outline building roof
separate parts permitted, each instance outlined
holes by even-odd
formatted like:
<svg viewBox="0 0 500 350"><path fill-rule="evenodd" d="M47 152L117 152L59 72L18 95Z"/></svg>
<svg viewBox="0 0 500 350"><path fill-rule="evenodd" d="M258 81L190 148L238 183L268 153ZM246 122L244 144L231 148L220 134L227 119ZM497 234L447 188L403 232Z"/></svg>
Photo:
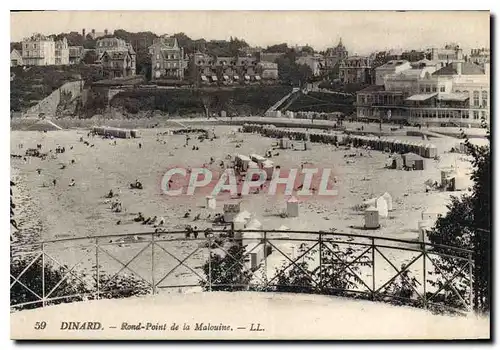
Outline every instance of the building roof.
<svg viewBox="0 0 500 350"><path fill-rule="evenodd" d="M438 93L433 93L429 94L419 94L413 95L407 98L406 100L409 101L424 101L428 99L438 95Z"/></svg>
<svg viewBox="0 0 500 350"><path fill-rule="evenodd" d="M410 152L408 153L403 154L403 156L405 159L406 160L418 160L423 159L423 157L417 154Z"/></svg>
<svg viewBox="0 0 500 350"><path fill-rule="evenodd" d="M112 60L122 60L130 53L126 50L111 50L109 51L105 51L101 57L101 59L106 55Z"/></svg>
<svg viewBox="0 0 500 350"><path fill-rule="evenodd" d="M410 62L406 60L391 60L381 66L377 67L377 69L382 68L391 68L403 65L404 64Z"/></svg>
<svg viewBox="0 0 500 350"><path fill-rule="evenodd" d="M467 62L462 63L462 70L461 75L481 75L485 74L484 70L480 66L473 63ZM450 75L458 75L458 72L457 68L459 63L455 62L444 67L440 69L433 73L433 75L441 76Z"/></svg>
<svg viewBox="0 0 500 350"><path fill-rule="evenodd" d="M259 66L265 69L277 69L278 67L277 63L270 62L266 61L262 61L258 63Z"/></svg>
<svg viewBox="0 0 500 350"><path fill-rule="evenodd" d="M385 89L383 85L371 85L359 91L357 93L366 92L383 91Z"/></svg>
<svg viewBox="0 0 500 350"><path fill-rule="evenodd" d="M21 55L18 50L14 49L11 51L11 58L12 56L16 56L16 55L20 57L21 57Z"/></svg>

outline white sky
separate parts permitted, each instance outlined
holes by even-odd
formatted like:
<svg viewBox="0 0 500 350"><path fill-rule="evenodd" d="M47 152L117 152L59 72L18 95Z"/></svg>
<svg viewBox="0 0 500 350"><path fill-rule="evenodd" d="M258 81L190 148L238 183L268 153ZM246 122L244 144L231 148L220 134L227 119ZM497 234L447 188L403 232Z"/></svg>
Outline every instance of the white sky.
<svg viewBox="0 0 500 350"><path fill-rule="evenodd" d="M442 46L447 42L457 42L465 49L490 46L490 21L489 12L450 11L446 12L405 12L361 11L345 12L325 11L157 11L56 11L52 12L23 12L11 13L11 41L19 41L35 32L46 34L57 34L63 32L76 31L80 32L85 27L88 33L92 28L101 33L106 28L111 32L116 29L123 29L134 32L141 31L151 31L157 34L169 34L183 32L192 38L218 39L222 40L234 36L245 39L252 46L266 46L272 44L286 42L290 45L301 45L308 44L320 50L338 43L340 36L351 54L358 53L362 54L389 48L421 48L433 46Z"/></svg>

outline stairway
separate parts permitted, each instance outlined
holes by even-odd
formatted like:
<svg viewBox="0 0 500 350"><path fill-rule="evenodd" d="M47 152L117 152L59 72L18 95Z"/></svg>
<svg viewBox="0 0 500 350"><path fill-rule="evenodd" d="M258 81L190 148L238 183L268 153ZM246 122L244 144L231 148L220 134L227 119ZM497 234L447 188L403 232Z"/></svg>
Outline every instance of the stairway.
<svg viewBox="0 0 500 350"><path fill-rule="evenodd" d="M266 116L272 114L272 113L277 111L281 105L285 103L293 94L300 95L297 93L301 91L300 90L299 88L293 88L291 92L290 93L286 95L272 106L268 109L265 113ZM292 103L294 101L293 99ZM288 104L287 108L289 106Z"/></svg>

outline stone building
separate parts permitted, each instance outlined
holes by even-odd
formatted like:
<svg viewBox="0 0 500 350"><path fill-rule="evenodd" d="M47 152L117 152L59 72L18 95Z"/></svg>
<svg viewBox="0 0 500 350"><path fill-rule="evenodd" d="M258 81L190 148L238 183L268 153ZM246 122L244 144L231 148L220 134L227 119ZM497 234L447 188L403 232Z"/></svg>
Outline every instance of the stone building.
<svg viewBox="0 0 500 350"><path fill-rule="evenodd" d="M66 38L61 39L63 40L55 41L55 64L58 65L68 65L69 63L69 48L68 43Z"/></svg>
<svg viewBox="0 0 500 350"><path fill-rule="evenodd" d="M79 64L83 60L84 54L84 47L82 46L69 46L69 64Z"/></svg>
<svg viewBox="0 0 500 350"><path fill-rule="evenodd" d="M130 52L126 50L112 50L108 51L105 51L101 57L100 60L102 67L103 76L109 79L127 77L135 75L135 60Z"/></svg>
<svg viewBox="0 0 500 350"><path fill-rule="evenodd" d="M103 37L105 38L97 39L96 46L97 63L101 64L103 69L103 77L112 78L132 76L136 74L136 54L131 45L124 40L114 37Z"/></svg>
<svg viewBox="0 0 500 350"><path fill-rule="evenodd" d="M165 36L162 37L157 39L156 38L153 44L149 48L149 52L151 56L152 68L152 80L161 79L177 79L181 80L184 79L184 73L187 66L187 61L184 55L184 48L179 47L177 39Z"/></svg>
<svg viewBox="0 0 500 350"><path fill-rule="evenodd" d="M383 85L374 85L357 92L357 118L374 120L387 119L406 121L412 124L427 125L447 125L464 126L468 125L479 126L482 120L489 122L490 118L490 82L489 65L485 69L472 63L464 62L454 62L436 70L436 66L431 66L418 69L407 69L398 73L386 75Z"/></svg>
<svg viewBox="0 0 500 350"><path fill-rule="evenodd" d="M38 66L55 65L55 40L51 37L47 37L41 34L35 34L28 38L23 39L22 44L22 59L24 65L33 66Z"/></svg>
<svg viewBox="0 0 500 350"><path fill-rule="evenodd" d="M364 56L352 56L340 62L339 71L339 78L343 84L348 84L352 83L359 84L370 84L372 81L372 58Z"/></svg>
<svg viewBox="0 0 500 350"><path fill-rule="evenodd" d="M342 38L341 37L338 44L336 47L327 49L325 57L325 63L326 69L332 69L341 61L347 59L348 55L348 51L347 50L344 46L342 42Z"/></svg>
<svg viewBox="0 0 500 350"><path fill-rule="evenodd" d="M318 76L321 74L325 67L325 60L322 55L316 54L313 55L307 55L296 58L295 64L306 65L311 69L313 76Z"/></svg>
<svg viewBox="0 0 500 350"><path fill-rule="evenodd" d="M483 65L486 63L490 63L491 57L490 49L486 48L482 48L478 49L472 49L469 58L468 56L469 62L474 63L479 65Z"/></svg>

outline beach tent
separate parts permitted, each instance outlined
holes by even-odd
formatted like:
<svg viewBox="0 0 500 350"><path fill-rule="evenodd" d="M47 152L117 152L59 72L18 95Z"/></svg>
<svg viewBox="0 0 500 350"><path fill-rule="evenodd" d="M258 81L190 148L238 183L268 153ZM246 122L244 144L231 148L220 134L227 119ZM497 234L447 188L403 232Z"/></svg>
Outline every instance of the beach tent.
<svg viewBox="0 0 500 350"><path fill-rule="evenodd" d="M403 154L403 157L405 166L409 167L410 168L415 167L416 170L423 170L423 158L417 154L411 152Z"/></svg>
<svg viewBox="0 0 500 350"><path fill-rule="evenodd" d="M266 158L260 155L256 154L251 154L249 158L254 162L255 162L260 165L265 161L267 160Z"/></svg>
<svg viewBox="0 0 500 350"><path fill-rule="evenodd" d="M216 198L215 198L212 196L206 196L206 208L214 210L215 208L216 210Z"/></svg>
<svg viewBox="0 0 500 350"><path fill-rule="evenodd" d="M380 227L379 220L379 212L376 207L371 206L366 209L365 208L364 217L365 222L363 226L367 229L376 229Z"/></svg>
<svg viewBox="0 0 500 350"><path fill-rule="evenodd" d="M266 173L266 180L271 180L273 175L274 169L274 162L271 161L271 160L267 160L262 163L262 168Z"/></svg>
<svg viewBox="0 0 500 350"><path fill-rule="evenodd" d="M398 154L394 154L392 158L392 168L395 169L401 170L403 168L404 164L404 160L402 156Z"/></svg>
<svg viewBox="0 0 500 350"><path fill-rule="evenodd" d="M384 198L387 204L387 207L388 211L392 211L393 209L393 205L392 196L387 192L386 192L380 197Z"/></svg>
<svg viewBox="0 0 500 350"><path fill-rule="evenodd" d="M298 217L299 215L299 203L298 199L293 196L287 201L287 217Z"/></svg>
<svg viewBox="0 0 500 350"><path fill-rule="evenodd" d="M376 199L376 208L379 212L379 216L383 218L387 218L388 216L388 206L386 201L384 197L381 196Z"/></svg>

